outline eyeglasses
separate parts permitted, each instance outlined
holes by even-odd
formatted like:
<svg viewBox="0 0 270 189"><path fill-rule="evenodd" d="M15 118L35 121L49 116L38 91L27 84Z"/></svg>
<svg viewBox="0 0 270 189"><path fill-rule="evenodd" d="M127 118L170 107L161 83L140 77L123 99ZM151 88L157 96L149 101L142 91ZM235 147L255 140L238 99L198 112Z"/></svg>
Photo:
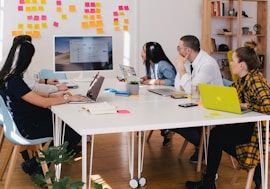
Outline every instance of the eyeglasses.
<svg viewBox="0 0 270 189"><path fill-rule="evenodd" d="M182 49L186 49L188 47L183 47L177 46L177 51L180 51Z"/></svg>

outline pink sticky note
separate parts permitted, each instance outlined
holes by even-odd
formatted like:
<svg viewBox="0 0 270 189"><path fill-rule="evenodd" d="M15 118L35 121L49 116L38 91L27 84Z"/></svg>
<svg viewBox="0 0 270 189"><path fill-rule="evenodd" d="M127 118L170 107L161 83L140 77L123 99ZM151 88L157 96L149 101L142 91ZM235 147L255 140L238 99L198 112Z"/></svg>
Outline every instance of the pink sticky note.
<svg viewBox="0 0 270 189"><path fill-rule="evenodd" d="M128 110L117 110L117 113L122 114L129 114L131 112Z"/></svg>
<svg viewBox="0 0 270 189"><path fill-rule="evenodd" d="M54 23L53 21L53 26L56 27L60 26L59 25L59 23L55 21Z"/></svg>
<svg viewBox="0 0 270 189"><path fill-rule="evenodd" d="M129 6L124 6L124 10L128 11L129 10Z"/></svg>
<svg viewBox="0 0 270 189"><path fill-rule="evenodd" d="M56 5L59 6L63 5L62 4L62 1L58 0L57 2L56 0Z"/></svg>
<svg viewBox="0 0 270 189"><path fill-rule="evenodd" d="M121 6L118 6L119 11L120 10L123 10L123 6L119 5Z"/></svg>
<svg viewBox="0 0 270 189"><path fill-rule="evenodd" d="M85 2L85 7L89 7L90 5L90 3L89 2Z"/></svg>
<svg viewBox="0 0 270 189"><path fill-rule="evenodd" d="M23 6L18 6L18 11L23 11Z"/></svg>
<svg viewBox="0 0 270 189"><path fill-rule="evenodd" d="M32 14L31 16L30 14L28 17L27 15L27 20L32 20L33 18Z"/></svg>
<svg viewBox="0 0 270 189"><path fill-rule="evenodd" d="M47 16L46 15L42 15L41 18L41 20L45 21L46 19L47 21Z"/></svg>
<svg viewBox="0 0 270 189"><path fill-rule="evenodd" d="M39 16L34 16L34 20L36 21L39 21Z"/></svg>
<svg viewBox="0 0 270 189"><path fill-rule="evenodd" d="M114 11L113 14L114 16L118 16L118 12L116 11Z"/></svg>

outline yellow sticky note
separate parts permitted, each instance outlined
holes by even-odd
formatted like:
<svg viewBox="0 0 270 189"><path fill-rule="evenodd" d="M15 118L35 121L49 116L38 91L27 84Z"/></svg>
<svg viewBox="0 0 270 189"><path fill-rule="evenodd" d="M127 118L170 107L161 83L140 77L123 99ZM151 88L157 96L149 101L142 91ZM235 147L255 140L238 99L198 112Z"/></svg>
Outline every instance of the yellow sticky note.
<svg viewBox="0 0 270 189"><path fill-rule="evenodd" d="M37 38L41 37L40 36L40 31L35 31L32 33L32 37Z"/></svg>
<svg viewBox="0 0 270 189"><path fill-rule="evenodd" d="M88 21L89 16L87 15L83 15L83 19L87 19Z"/></svg>
<svg viewBox="0 0 270 189"><path fill-rule="evenodd" d="M101 3L100 2L96 2L96 7L101 7Z"/></svg>
<svg viewBox="0 0 270 189"><path fill-rule="evenodd" d="M37 4L37 0L32 0L32 4Z"/></svg>
<svg viewBox="0 0 270 189"><path fill-rule="evenodd" d="M41 2L40 0L41 4L46 4L46 0L41 0Z"/></svg>
<svg viewBox="0 0 270 189"><path fill-rule="evenodd" d="M98 34L103 34L104 32L103 28L97 28L96 31Z"/></svg>
<svg viewBox="0 0 270 189"><path fill-rule="evenodd" d="M47 28L47 23L41 23L41 27L43 28Z"/></svg>
<svg viewBox="0 0 270 189"><path fill-rule="evenodd" d="M36 10L37 12L37 7L36 6L32 6L31 9L31 11L35 12Z"/></svg>
<svg viewBox="0 0 270 189"><path fill-rule="evenodd" d="M129 20L128 19L124 19L124 24L129 24Z"/></svg>
<svg viewBox="0 0 270 189"><path fill-rule="evenodd" d="M81 26L83 29L87 29L89 26L88 22L83 22L82 21Z"/></svg>
<svg viewBox="0 0 270 189"><path fill-rule="evenodd" d="M70 5L69 8L69 12L76 12L76 6L74 5Z"/></svg>
<svg viewBox="0 0 270 189"><path fill-rule="evenodd" d="M40 25L38 24L34 24L34 28L35 30L39 30L40 29Z"/></svg>
<svg viewBox="0 0 270 189"><path fill-rule="evenodd" d="M62 16L62 20L66 20L67 19L67 15L66 14L62 14L61 18Z"/></svg>
<svg viewBox="0 0 270 189"><path fill-rule="evenodd" d="M56 10L56 12L60 13L61 11L62 13L62 7L57 7Z"/></svg>
<svg viewBox="0 0 270 189"><path fill-rule="evenodd" d="M32 29L33 27L33 25L31 24L27 24L27 28Z"/></svg>
<svg viewBox="0 0 270 189"><path fill-rule="evenodd" d="M123 25L123 30L126 31L128 31L128 26L126 24L124 27Z"/></svg>
<svg viewBox="0 0 270 189"><path fill-rule="evenodd" d="M18 24L18 29L23 29L24 27L24 25L22 24Z"/></svg>
<svg viewBox="0 0 270 189"><path fill-rule="evenodd" d="M124 11L120 11L119 14L120 16L124 16L125 15Z"/></svg>
<svg viewBox="0 0 270 189"><path fill-rule="evenodd" d="M44 11L44 7L42 6L38 6L38 10L40 11Z"/></svg>
<svg viewBox="0 0 270 189"><path fill-rule="evenodd" d="M31 12L31 7L27 6L25 9L26 12Z"/></svg>

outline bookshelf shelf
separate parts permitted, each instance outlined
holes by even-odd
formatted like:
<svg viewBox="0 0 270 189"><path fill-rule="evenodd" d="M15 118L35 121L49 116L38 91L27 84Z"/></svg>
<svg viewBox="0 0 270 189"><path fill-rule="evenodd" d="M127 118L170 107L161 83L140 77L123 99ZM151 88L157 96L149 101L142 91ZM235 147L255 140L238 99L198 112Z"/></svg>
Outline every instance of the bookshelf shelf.
<svg viewBox="0 0 270 189"><path fill-rule="evenodd" d="M259 45L257 49L258 54L264 55L264 65L262 69L265 76L266 76L267 64L267 29L268 19L267 15L268 11L268 0L203 0L202 9L202 30L201 43L202 49L213 55L214 58L218 59L227 58L227 54L223 52L217 52L213 51L213 39L217 48L220 43L228 45L229 49L232 50L237 48L243 46L244 42L252 40L256 40ZM250 4L255 11L250 13L248 8L244 14L242 12L243 8ZM261 25L261 29L259 33L256 33L253 27L257 24ZM248 26L249 26L249 30L247 34L243 34L243 30L242 28ZM226 33L220 32L224 27L231 33ZM243 14L235 14L237 13L241 13ZM217 6L216 8L212 6Z"/></svg>

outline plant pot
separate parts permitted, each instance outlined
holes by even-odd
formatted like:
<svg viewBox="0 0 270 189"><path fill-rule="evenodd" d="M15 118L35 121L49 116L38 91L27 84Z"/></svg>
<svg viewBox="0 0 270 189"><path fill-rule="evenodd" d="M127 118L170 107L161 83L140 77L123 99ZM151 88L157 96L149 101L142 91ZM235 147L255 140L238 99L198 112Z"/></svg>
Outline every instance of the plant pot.
<svg viewBox="0 0 270 189"><path fill-rule="evenodd" d="M139 94L139 84L132 84L128 83L126 87L127 87L127 91L131 93L132 94L136 95Z"/></svg>

